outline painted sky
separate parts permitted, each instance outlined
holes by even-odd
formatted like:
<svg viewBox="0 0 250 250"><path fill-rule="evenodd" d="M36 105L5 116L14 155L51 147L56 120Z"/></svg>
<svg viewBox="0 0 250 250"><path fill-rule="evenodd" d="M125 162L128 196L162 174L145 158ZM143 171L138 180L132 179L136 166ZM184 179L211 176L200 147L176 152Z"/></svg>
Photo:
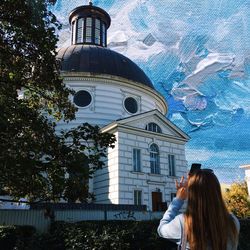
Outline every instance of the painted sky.
<svg viewBox="0 0 250 250"><path fill-rule="evenodd" d="M243 180L244 172L238 166L250 163L250 0L244 0L140 0L94 0L93 4L104 9L110 14L112 21L111 26L108 31L108 47L127 56L138 64L150 78L154 84L155 88L164 95L169 106L168 118L188 134L191 138L186 148L186 154L189 165L193 162L200 162L205 167L213 168L221 181L230 183L236 180ZM60 33L59 47L70 45L70 33L68 23L68 15L73 8L85 4L89 4L87 0L58 0L52 10L63 25L63 29Z"/></svg>

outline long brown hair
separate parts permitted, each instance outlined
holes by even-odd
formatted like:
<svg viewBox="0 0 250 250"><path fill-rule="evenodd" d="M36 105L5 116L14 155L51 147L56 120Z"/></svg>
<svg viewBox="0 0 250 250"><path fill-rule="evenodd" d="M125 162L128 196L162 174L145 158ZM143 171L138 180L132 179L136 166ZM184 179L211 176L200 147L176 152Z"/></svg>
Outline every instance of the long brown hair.
<svg viewBox="0 0 250 250"><path fill-rule="evenodd" d="M234 222L227 209L223 200L220 185L218 180L212 172L203 170L199 170L190 176L188 183L188 200L187 209L185 215L185 228L190 246L191 250L206 250L209 245L214 250L226 250L228 238L232 240L232 244L237 242L238 233Z"/></svg>

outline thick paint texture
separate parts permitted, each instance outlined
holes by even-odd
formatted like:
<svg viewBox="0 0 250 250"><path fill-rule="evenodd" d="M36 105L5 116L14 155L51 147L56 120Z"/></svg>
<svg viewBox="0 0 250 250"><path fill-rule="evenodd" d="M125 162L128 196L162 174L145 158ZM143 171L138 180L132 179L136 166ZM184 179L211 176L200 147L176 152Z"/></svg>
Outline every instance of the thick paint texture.
<svg viewBox="0 0 250 250"><path fill-rule="evenodd" d="M108 31L108 47L123 54L136 62L147 74L151 79L156 89L165 97L169 107L168 118L193 138L187 145L186 152L188 163L199 162L205 167L212 167L222 182L229 182L244 178L243 170L239 169L239 165L250 164L250 0L244 0L151 0L94 0L93 4L105 9L110 15L112 19L111 27ZM58 0L52 10L64 25L60 35L59 46L67 46L70 42L68 15L73 8L83 4L88 4L88 1L78 0Z"/></svg>

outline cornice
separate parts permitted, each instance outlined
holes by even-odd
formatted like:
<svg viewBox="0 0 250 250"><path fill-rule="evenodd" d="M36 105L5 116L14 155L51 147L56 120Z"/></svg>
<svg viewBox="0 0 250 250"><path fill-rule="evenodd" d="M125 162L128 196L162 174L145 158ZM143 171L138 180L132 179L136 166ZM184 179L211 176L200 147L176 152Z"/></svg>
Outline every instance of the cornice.
<svg viewBox="0 0 250 250"><path fill-rule="evenodd" d="M139 128L129 126L121 124L114 123L112 126L106 129L102 129L102 132L108 132L113 133L117 131L119 132L123 132L133 134L139 136L148 137L148 138L160 140L174 143L184 145L188 140L184 138L174 136L166 134L153 132L149 131Z"/></svg>
<svg viewBox="0 0 250 250"><path fill-rule="evenodd" d="M101 81L102 83L111 84L133 88L139 91L141 91L150 95L157 99L158 102L160 102L164 109L164 113L166 114L168 110L166 102L164 97L157 91L139 82L131 81L127 79L121 77L109 75L101 74L95 74L83 72L71 72L63 73L62 71L61 76L63 77L64 81L86 81L99 82Z"/></svg>

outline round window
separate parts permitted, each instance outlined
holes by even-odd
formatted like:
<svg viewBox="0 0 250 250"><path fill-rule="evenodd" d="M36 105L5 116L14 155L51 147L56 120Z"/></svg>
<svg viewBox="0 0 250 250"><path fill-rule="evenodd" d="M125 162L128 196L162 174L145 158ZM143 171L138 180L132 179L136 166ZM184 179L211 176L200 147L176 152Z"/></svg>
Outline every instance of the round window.
<svg viewBox="0 0 250 250"><path fill-rule="evenodd" d="M127 111L133 114L137 112L138 110L138 106L137 102L134 98L130 97L129 97L125 99L124 104Z"/></svg>
<svg viewBox="0 0 250 250"><path fill-rule="evenodd" d="M84 90L80 90L82 91L78 91L74 96L74 99L73 100L76 105L80 107L85 107L87 106L91 103L92 99L91 94L88 92Z"/></svg>

